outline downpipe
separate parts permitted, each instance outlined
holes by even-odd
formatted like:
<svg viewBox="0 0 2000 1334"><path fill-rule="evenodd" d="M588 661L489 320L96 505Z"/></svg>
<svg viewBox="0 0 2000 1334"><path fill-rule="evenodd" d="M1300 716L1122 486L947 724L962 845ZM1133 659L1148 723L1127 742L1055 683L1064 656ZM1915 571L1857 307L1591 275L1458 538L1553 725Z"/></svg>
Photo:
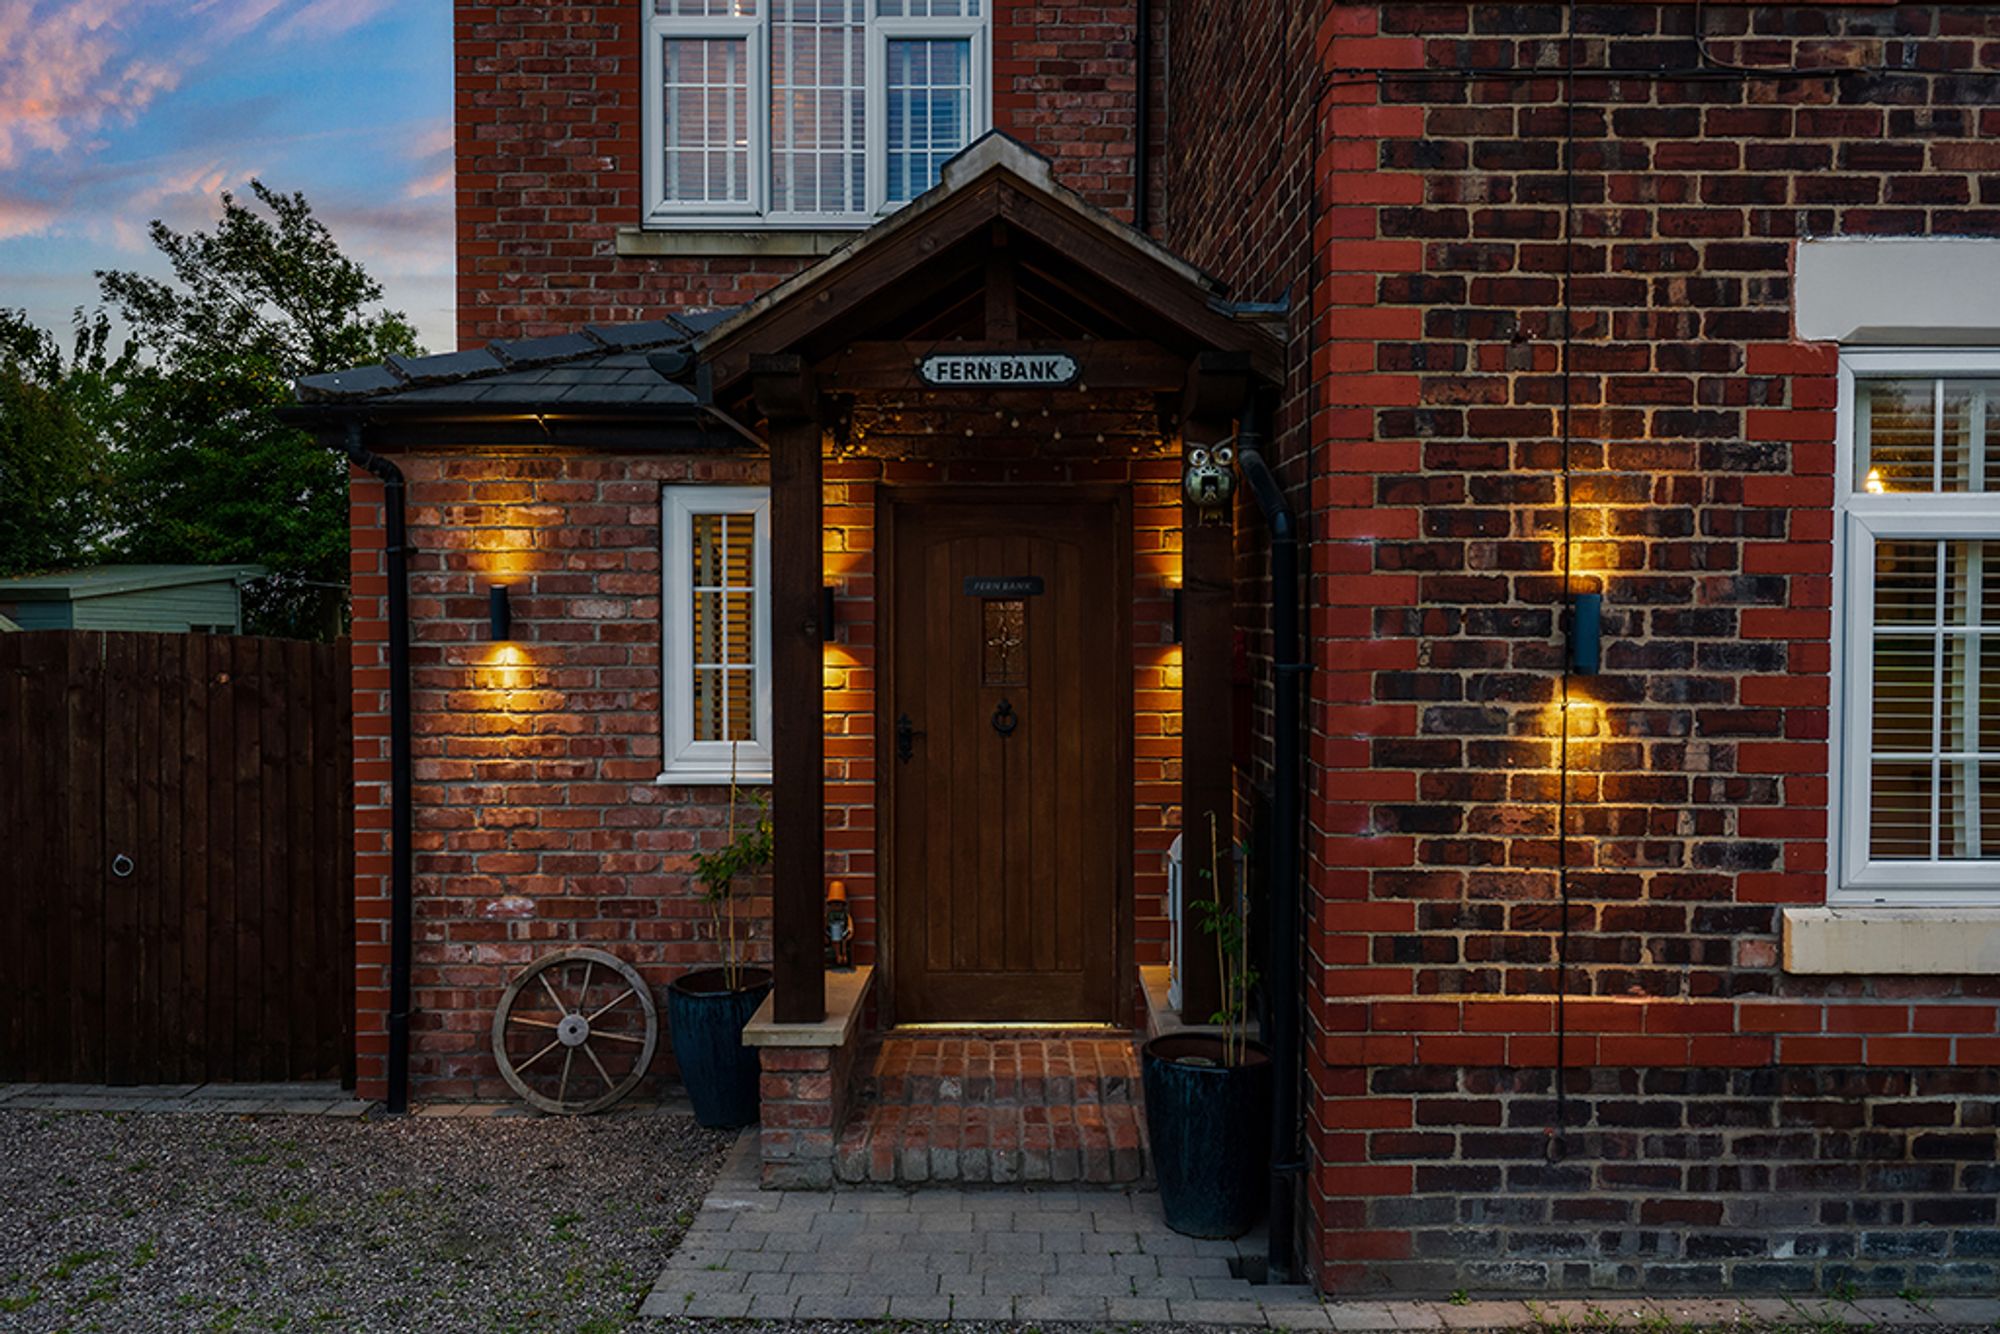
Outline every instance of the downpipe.
<svg viewBox="0 0 2000 1334"><path fill-rule="evenodd" d="M408 554L405 479L397 465L364 447L362 422L351 418L346 424L343 446L350 460L383 481L387 567L390 692L391 805L391 921L386 1110L393 1115L408 1111L408 1089L412 954L413 851L410 637L408 605Z"/></svg>
<svg viewBox="0 0 2000 1334"><path fill-rule="evenodd" d="M1274 680L1272 836L1268 933L1270 1045L1274 1064L1267 1266L1270 1283L1294 1281L1295 1177L1304 1168L1298 1153L1298 1108L1302 1062L1300 1031L1300 694L1304 672L1299 633L1299 562L1296 520L1264 455L1260 408L1254 400L1244 409L1237 445L1237 462L1264 521L1270 550L1271 625Z"/></svg>

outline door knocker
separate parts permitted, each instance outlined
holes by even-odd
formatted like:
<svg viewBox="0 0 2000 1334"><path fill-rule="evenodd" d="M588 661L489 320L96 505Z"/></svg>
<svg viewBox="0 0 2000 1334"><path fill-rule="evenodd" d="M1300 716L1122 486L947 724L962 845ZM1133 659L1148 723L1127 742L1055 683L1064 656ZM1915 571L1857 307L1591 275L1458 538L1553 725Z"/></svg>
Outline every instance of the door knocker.
<svg viewBox="0 0 2000 1334"><path fill-rule="evenodd" d="M1003 738L1011 736L1018 725L1019 720L1008 699L1002 698L992 717L992 724L995 731Z"/></svg>

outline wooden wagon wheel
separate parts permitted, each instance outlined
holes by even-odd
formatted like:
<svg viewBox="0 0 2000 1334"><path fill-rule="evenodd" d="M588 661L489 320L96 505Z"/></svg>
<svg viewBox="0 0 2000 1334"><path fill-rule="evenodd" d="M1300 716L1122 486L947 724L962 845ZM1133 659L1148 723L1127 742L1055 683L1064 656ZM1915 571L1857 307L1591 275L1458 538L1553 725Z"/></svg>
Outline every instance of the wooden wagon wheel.
<svg viewBox="0 0 2000 1334"><path fill-rule="evenodd" d="M503 1078L527 1103L547 1113L580 1116L603 1110L626 1096L649 1069L658 1041L658 1015L648 984L629 964L602 949L577 948L544 956L512 979L493 1017L491 1046Z"/></svg>

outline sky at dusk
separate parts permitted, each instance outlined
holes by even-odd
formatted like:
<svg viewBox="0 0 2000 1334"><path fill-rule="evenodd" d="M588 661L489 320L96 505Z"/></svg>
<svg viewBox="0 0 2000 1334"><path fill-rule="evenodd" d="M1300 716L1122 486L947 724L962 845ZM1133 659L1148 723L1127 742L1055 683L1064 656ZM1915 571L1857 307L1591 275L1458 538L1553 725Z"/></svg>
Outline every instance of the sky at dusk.
<svg viewBox="0 0 2000 1334"><path fill-rule="evenodd" d="M162 270L145 236L155 217L180 230L211 225L223 190L247 197L250 177L282 191L303 191L343 248L386 287L386 305L405 311L431 351L453 347L450 0L0 0L0 306L23 307L44 327L67 331L73 307L96 305L95 269Z"/></svg>

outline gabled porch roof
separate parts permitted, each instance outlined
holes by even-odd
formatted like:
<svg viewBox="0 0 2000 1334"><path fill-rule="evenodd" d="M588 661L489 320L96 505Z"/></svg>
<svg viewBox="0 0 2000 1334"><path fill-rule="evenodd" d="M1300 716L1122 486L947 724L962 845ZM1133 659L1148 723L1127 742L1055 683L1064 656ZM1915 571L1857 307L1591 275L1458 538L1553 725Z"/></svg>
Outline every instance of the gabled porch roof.
<svg viewBox="0 0 2000 1334"><path fill-rule="evenodd" d="M1273 384L1282 378L1282 344L1265 311L1241 312L1224 299L1218 283L1138 231L1090 205L1056 181L1050 162L1006 136L993 132L946 163L938 185L837 252L770 290L697 336L691 348L707 374L717 403L743 397L754 357L790 354L819 373L820 387L840 390L838 354L858 343L928 345L973 340L1115 346L1143 342L1185 365L1204 352L1238 353L1257 377Z"/></svg>

